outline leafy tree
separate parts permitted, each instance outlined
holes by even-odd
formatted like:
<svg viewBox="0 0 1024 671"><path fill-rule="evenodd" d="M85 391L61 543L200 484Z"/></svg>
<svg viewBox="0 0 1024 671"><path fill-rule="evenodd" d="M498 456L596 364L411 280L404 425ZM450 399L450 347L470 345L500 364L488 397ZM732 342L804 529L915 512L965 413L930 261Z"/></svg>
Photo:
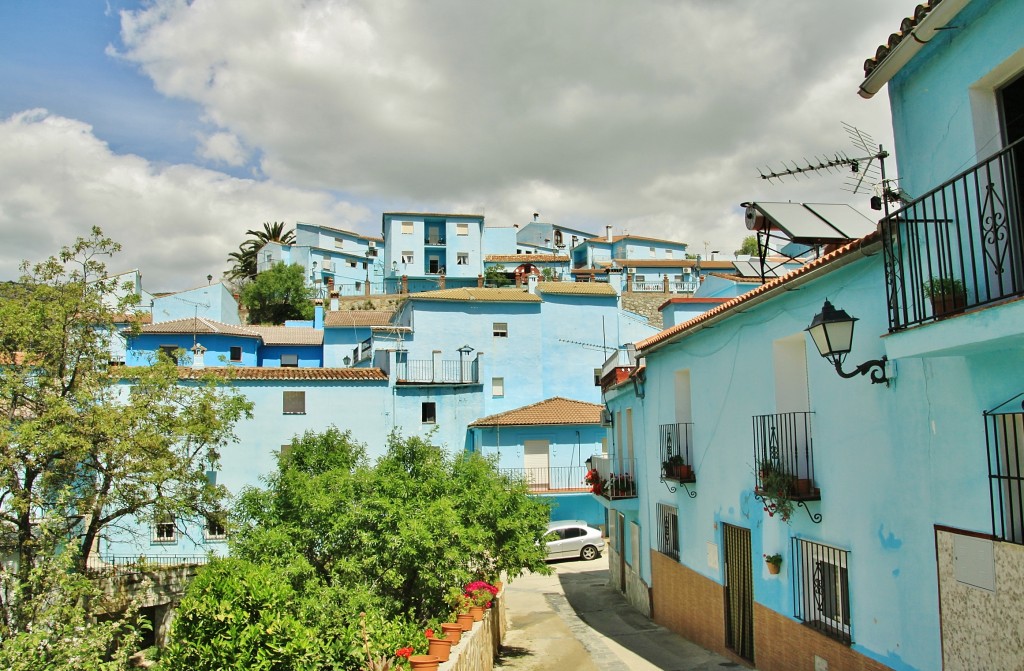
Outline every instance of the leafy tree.
<svg viewBox="0 0 1024 671"><path fill-rule="evenodd" d="M285 222L265 223L262 230L248 230L245 234L251 237L239 245L239 251L228 254L228 262L232 264L225 274L228 279L237 282L242 282L257 277L258 253L268 242L277 242L283 244L293 244L295 240L294 230L285 230Z"/></svg>
<svg viewBox="0 0 1024 671"><path fill-rule="evenodd" d="M506 267L502 264L496 264L486 268L484 274L485 282L488 286L499 287L509 285L511 282L506 274Z"/></svg>
<svg viewBox="0 0 1024 671"><path fill-rule="evenodd" d="M305 282L305 276L303 268L297 264L289 265L278 263L268 270L261 273L244 287L241 294L241 302L249 311L249 322L256 324L264 323L281 324L290 319L312 319L314 312L310 291Z"/></svg>
<svg viewBox="0 0 1024 671"><path fill-rule="evenodd" d="M756 236L750 235L752 236L747 236L742 240L741 247L734 253L737 255L749 255L754 256L758 255L758 242Z"/></svg>
<svg viewBox="0 0 1024 671"><path fill-rule="evenodd" d="M11 590L0 592L0 617L7 632L30 632L39 606L33 573L40 561L67 549L85 566L101 530L133 528L162 511L182 518L199 517L218 506L223 490L209 486L204 473L209 464L216 467L219 449L231 440L234 423L249 411L249 401L215 380L198 380L188 385L179 384L177 368L167 360L120 375L125 369L108 366L108 344L114 331L114 316L128 312L137 297L108 279L100 257L115 253L120 248L95 227L88 239L81 238L54 257L33 266L24 263L19 289L0 296L0 406L3 411L0 433L0 542L18 559Z"/></svg>

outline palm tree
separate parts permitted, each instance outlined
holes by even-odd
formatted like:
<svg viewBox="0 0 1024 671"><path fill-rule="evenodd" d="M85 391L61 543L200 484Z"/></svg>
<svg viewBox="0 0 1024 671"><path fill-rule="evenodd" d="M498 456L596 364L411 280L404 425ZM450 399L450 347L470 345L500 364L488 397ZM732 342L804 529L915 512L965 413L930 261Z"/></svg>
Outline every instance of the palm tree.
<svg viewBox="0 0 1024 671"><path fill-rule="evenodd" d="M294 230L285 230L285 222L264 223L262 230L249 230L245 233L251 237L239 245L239 251L228 254L228 262L232 264L225 276L230 280L238 282L254 278L257 274L258 262L258 253L268 242L276 242L282 244L293 244L295 240Z"/></svg>

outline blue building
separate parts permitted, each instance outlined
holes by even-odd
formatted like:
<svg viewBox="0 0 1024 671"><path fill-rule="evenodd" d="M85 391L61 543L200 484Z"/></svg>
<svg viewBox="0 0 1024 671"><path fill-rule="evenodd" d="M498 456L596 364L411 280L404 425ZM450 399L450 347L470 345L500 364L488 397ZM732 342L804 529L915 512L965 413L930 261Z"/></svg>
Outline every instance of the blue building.
<svg viewBox="0 0 1024 671"><path fill-rule="evenodd" d="M446 278L447 286L475 286L483 270L483 257L484 217L480 215L387 212L382 215L382 225L385 248L382 260L385 277L396 283L403 276L407 278L406 290L414 292L439 288L442 275Z"/></svg>
<svg viewBox="0 0 1024 671"><path fill-rule="evenodd" d="M309 285L320 298L326 298L332 293L348 296L384 292L385 275L382 257L383 239L363 235L333 227L297 222L295 228L295 242L289 245L271 241L259 250L257 268L260 273L280 263L301 265Z"/></svg>

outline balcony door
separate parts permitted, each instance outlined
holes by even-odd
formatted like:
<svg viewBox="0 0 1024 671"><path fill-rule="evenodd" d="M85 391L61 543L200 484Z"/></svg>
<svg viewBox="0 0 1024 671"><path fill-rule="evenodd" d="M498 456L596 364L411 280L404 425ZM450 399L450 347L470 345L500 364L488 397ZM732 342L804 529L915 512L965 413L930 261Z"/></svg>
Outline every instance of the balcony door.
<svg viewBox="0 0 1024 671"><path fill-rule="evenodd" d="M754 661L753 575L750 530L724 523L723 528L725 571L725 587L726 643L728 648L744 659Z"/></svg>
<svg viewBox="0 0 1024 671"><path fill-rule="evenodd" d="M1000 122L1004 146L1008 146L1022 140L1010 153L1007 169L1009 181L1006 209L1011 239L1016 241L1017 252L1014 256L1018 259L1022 258L1021 248L1024 237L1024 140L1024 83L1024 74L1020 74L1011 82L999 90L997 96L999 108ZM1022 286L1024 278L1016 277L1018 287ZM1020 275L1023 271L1018 266L1015 270Z"/></svg>
<svg viewBox="0 0 1024 671"><path fill-rule="evenodd" d="M550 486L549 465L549 440L525 440L524 445L524 466L527 478L527 482L531 490L540 491L548 490Z"/></svg>

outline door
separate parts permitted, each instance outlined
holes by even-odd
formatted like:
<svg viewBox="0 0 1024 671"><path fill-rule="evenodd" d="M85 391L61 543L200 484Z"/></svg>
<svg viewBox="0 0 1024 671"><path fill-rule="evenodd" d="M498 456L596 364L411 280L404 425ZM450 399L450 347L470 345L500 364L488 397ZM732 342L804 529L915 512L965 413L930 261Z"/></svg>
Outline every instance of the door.
<svg viewBox="0 0 1024 671"><path fill-rule="evenodd" d="M725 590L726 646L741 657L749 661L754 662L753 633L753 586L752 575L753 571L750 536L750 530L724 523L723 528L725 571Z"/></svg>
<svg viewBox="0 0 1024 671"><path fill-rule="evenodd" d="M625 524L625 519L623 513L615 513L617 517L616 531L617 531L617 544L619 559L619 582L620 590L625 594L626 588L625 554L626 550L624 538Z"/></svg>
<svg viewBox="0 0 1024 671"><path fill-rule="evenodd" d="M527 483L532 491L547 491L550 485L549 468L549 440L525 440L524 445L524 465Z"/></svg>

